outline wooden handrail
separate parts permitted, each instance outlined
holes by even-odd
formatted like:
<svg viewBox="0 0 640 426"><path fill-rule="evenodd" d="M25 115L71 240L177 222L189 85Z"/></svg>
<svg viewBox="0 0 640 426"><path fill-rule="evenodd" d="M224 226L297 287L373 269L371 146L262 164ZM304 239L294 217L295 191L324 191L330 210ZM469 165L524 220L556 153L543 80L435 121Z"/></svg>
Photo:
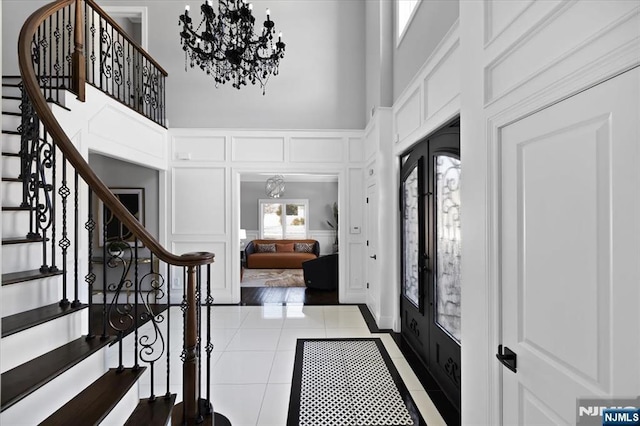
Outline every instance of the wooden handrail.
<svg viewBox="0 0 640 426"><path fill-rule="evenodd" d="M153 57L140 46L137 42L133 40L119 24L110 16L93 0L85 0L87 4L88 4L104 19L113 27L142 55L151 63L166 77L168 74L156 61Z"/></svg>
<svg viewBox="0 0 640 426"><path fill-rule="evenodd" d="M59 1L42 6L27 19L21 30L18 43L18 56L20 72L24 87L41 121L57 146L91 189L126 227L152 252L161 260L171 265L180 266L196 266L212 263L215 255L211 253L191 253L180 256L167 251L142 225L112 193L109 189L93 171L85 160L77 150L53 114L40 90L38 80L33 65L31 54L31 44L35 33L42 22L57 11L71 4L77 0L57 0Z"/></svg>

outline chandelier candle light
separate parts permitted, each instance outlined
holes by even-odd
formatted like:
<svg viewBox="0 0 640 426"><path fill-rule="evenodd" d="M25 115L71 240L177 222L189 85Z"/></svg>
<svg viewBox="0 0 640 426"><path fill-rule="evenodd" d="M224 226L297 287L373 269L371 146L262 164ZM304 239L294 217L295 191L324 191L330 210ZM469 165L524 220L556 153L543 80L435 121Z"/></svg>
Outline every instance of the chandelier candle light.
<svg viewBox="0 0 640 426"><path fill-rule="evenodd" d="M187 67L187 60L192 68L198 67L214 78L216 87L229 81L238 90L249 82L253 84L259 83L265 95L265 86L270 76L278 74L279 60L284 57L285 44L282 40L282 33L275 39L275 23L270 18L270 10L266 10L266 20L259 35L254 33L255 18L252 13L253 5L243 0L218 0L218 10L216 14L211 0L206 0L201 6L202 20L197 28L193 28L189 4L185 8L185 13L179 17L183 29L181 33L181 43L185 52L185 71Z"/></svg>

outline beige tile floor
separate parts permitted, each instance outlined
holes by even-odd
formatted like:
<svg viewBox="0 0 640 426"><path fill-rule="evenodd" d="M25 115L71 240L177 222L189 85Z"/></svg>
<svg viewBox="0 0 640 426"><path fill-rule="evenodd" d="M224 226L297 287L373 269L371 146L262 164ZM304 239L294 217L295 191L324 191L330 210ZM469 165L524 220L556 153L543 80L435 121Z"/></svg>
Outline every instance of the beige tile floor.
<svg viewBox="0 0 640 426"><path fill-rule="evenodd" d="M390 335L370 333L357 306L312 306L275 304L263 306L217 306L213 308L212 331L214 350L211 358L213 383L210 389L214 410L225 415L234 426L285 426L287 417L297 338L321 338L380 337L425 420L429 426L446 425ZM181 362L179 356L182 344L182 316L178 307L171 308L169 327L171 331L170 352L170 391L178 394L181 400ZM154 375L156 396L166 393L166 351L156 363ZM150 395L150 372L146 371L139 383L141 399ZM124 352L125 366L133 364L133 334L126 341ZM114 346L109 353L109 366L117 366L117 351ZM151 326L145 325L139 334L152 333ZM206 373L206 361L202 360L203 379ZM166 321L161 326L164 330L167 326Z"/></svg>

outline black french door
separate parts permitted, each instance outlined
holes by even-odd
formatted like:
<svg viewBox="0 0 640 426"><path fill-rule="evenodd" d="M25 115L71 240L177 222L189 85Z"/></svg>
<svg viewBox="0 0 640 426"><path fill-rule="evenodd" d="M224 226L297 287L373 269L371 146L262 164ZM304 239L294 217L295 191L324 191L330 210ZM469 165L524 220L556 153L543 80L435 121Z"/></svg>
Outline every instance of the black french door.
<svg viewBox="0 0 640 426"><path fill-rule="evenodd" d="M402 335L422 360L428 370L455 406L460 408L460 346L460 292L461 288L460 275L461 244L460 233L460 150L459 125L455 124L435 132L402 156L400 193L401 207L402 286L401 297Z"/></svg>

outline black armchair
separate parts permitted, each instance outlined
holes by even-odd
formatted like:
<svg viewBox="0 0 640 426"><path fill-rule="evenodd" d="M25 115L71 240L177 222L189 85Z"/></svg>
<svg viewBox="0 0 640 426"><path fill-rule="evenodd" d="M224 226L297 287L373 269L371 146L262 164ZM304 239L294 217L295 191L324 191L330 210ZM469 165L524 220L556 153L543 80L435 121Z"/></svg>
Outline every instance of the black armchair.
<svg viewBox="0 0 640 426"><path fill-rule="evenodd" d="M304 279L307 288L326 290L333 290L337 289L339 272L338 267L338 254L332 254L330 255L322 256L312 260L304 261L302 264Z"/></svg>

